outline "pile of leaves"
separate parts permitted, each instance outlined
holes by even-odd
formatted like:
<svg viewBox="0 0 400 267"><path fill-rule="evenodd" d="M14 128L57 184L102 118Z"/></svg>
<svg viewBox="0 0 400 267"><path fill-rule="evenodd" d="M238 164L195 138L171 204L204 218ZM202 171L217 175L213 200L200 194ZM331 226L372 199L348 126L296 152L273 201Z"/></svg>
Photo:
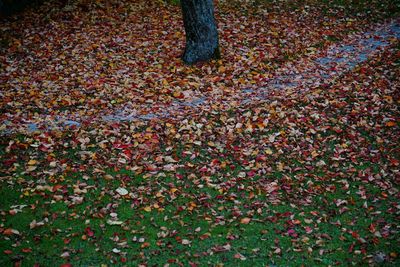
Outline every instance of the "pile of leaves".
<svg viewBox="0 0 400 267"><path fill-rule="evenodd" d="M223 60L192 67L184 66L180 59L184 46L184 34L180 9L175 5L168 5L155 1L47 1L39 10L35 9L7 19L1 24L2 46L0 57L1 120L3 124L0 131L23 131L30 122L43 127L60 117L81 121L92 121L118 110L128 108L132 113L145 114L162 109L176 99L186 101L201 96L234 96L240 90L249 86L262 84L265 80L276 76L276 69L286 62L301 57L310 57L315 50L324 48L354 31L366 30L373 20L389 16L391 1L373 1L368 6L373 12L368 10L349 16L340 5L307 2L288 5L285 1L263 2L255 6L252 1L239 6L236 2L222 2L216 5L216 13L220 35Z"/></svg>

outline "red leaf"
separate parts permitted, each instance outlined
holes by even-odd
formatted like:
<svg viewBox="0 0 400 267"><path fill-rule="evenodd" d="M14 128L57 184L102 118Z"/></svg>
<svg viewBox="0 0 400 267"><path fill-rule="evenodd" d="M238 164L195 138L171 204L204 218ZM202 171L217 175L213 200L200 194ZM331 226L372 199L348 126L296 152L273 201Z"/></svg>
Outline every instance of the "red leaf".
<svg viewBox="0 0 400 267"><path fill-rule="evenodd" d="M23 247L22 252L27 253L33 252L32 251L32 249L30 248L24 248Z"/></svg>
<svg viewBox="0 0 400 267"><path fill-rule="evenodd" d="M94 232L92 231L90 227L86 227L85 230L86 235L90 237L93 237L94 236Z"/></svg>
<svg viewBox="0 0 400 267"><path fill-rule="evenodd" d="M352 243L349 248L348 251L350 254L353 250L355 245L356 244Z"/></svg>

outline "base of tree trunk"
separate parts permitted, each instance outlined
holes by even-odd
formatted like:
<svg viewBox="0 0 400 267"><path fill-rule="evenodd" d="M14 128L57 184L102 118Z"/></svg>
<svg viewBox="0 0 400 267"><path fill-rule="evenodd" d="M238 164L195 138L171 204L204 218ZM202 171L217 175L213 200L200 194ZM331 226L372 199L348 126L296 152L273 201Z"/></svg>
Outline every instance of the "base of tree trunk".
<svg viewBox="0 0 400 267"><path fill-rule="evenodd" d="M185 51L182 57L183 61L187 64L192 64L203 61L207 61L211 59L216 59L220 58L218 33L214 17L213 0L181 0L181 4L186 35L186 44Z"/></svg>
<svg viewBox="0 0 400 267"><path fill-rule="evenodd" d="M218 45L214 50L210 49L209 50L209 45L200 44L196 44L190 45L187 44L182 59L186 64L193 64L198 62L207 61L213 59L220 59L221 56L220 53Z"/></svg>

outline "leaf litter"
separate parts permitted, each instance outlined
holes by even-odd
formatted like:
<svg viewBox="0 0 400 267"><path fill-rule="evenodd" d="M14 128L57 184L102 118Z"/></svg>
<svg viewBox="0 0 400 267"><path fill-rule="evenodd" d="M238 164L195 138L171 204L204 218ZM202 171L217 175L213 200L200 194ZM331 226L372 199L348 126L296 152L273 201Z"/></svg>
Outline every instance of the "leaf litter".
<svg viewBox="0 0 400 267"><path fill-rule="evenodd" d="M399 110L399 63L398 20L377 24L367 23L367 17L348 18L339 12L335 17L321 15L319 7L303 5L284 9L269 7L248 15L253 6L220 3L217 16L225 58L219 61L188 68L177 58L183 47L175 44L184 41L178 7L152 3L123 1L97 2L78 1L66 6L44 5L48 17L40 18L41 12L31 10L21 15L20 25L30 26L17 28L15 22L7 21L1 31L15 30L11 46L2 52L2 111L3 131L11 130L1 137L2 193L5 197L0 207L2 263L78 265L125 264L150 265L192 265L288 264L329 265L397 263L399 250ZM71 127L51 127L59 121L70 123ZM277 78L284 88L271 88ZM200 101L198 105L184 105L192 101ZM345 40L334 45L334 38ZM25 131L30 123L34 131Z"/></svg>

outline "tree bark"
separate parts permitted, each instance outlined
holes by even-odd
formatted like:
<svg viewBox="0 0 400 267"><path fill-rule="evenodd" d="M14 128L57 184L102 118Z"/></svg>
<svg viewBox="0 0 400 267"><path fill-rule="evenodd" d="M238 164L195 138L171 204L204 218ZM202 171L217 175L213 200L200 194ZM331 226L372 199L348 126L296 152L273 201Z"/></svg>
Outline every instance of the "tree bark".
<svg viewBox="0 0 400 267"><path fill-rule="evenodd" d="M219 48L218 32L215 21L214 14L213 0L181 0L181 5L186 36L186 45L184 53L182 57L183 61L187 64L193 64L202 61L207 61L211 59L216 59L220 57Z"/></svg>

